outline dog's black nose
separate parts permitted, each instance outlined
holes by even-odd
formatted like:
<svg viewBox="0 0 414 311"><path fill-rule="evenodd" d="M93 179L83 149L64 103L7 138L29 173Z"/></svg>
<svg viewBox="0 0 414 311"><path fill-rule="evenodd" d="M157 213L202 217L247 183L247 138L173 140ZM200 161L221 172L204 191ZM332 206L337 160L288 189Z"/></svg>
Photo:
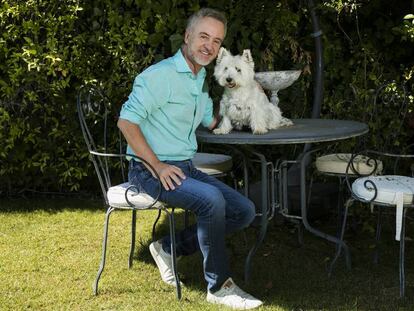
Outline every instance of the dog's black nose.
<svg viewBox="0 0 414 311"><path fill-rule="evenodd" d="M227 80L226 81L230 83L231 81L232 83L233 79L229 77L225 79Z"/></svg>

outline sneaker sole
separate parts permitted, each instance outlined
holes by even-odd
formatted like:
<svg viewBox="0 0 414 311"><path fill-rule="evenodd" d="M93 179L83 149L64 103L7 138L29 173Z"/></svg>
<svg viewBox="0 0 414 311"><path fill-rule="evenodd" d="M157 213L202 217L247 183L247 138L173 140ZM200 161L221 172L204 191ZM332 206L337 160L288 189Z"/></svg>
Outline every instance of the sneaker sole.
<svg viewBox="0 0 414 311"><path fill-rule="evenodd" d="M159 267L160 265L159 261L157 259L159 251L157 251L154 245L154 243L151 243L149 247L150 252L152 257L155 262L160 273L161 275L162 273ZM163 279L162 280L164 283L169 285L175 287L177 286L175 281L171 282L168 282ZM183 286L183 284L180 280L180 285ZM163 262L162 264L164 264Z"/></svg>
<svg viewBox="0 0 414 311"><path fill-rule="evenodd" d="M234 310L248 310L257 308L263 305L263 302L261 302L255 305L249 306L245 306L238 308L237 307L228 305L224 303L218 298L217 298L212 295L207 295L206 301L213 304L221 305Z"/></svg>

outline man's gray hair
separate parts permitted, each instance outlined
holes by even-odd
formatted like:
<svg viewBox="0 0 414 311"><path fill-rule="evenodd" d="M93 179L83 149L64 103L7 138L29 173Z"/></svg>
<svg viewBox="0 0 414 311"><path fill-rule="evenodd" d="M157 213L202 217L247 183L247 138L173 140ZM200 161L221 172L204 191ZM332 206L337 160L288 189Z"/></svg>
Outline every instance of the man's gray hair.
<svg viewBox="0 0 414 311"><path fill-rule="evenodd" d="M224 35L226 34L227 28L227 21L226 17L224 13L214 9L208 8L203 8L193 14L188 18L186 30L190 31L199 20L206 17L210 17L215 19L223 23L224 27Z"/></svg>

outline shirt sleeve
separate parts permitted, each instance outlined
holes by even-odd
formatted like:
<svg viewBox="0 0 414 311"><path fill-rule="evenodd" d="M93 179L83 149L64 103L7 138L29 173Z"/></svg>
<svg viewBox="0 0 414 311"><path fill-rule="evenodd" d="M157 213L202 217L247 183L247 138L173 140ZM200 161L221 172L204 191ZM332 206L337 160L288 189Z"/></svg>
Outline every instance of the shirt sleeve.
<svg viewBox="0 0 414 311"><path fill-rule="evenodd" d="M202 88L202 92L206 100L205 108L202 120L201 122L204 127L206 127L210 126L213 121L213 102L211 98L208 93L209 88L208 85L207 81L205 81Z"/></svg>
<svg viewBox="0 0 414 311"><path fill-rule="evenodd" d="M208 96L205 108L205 110L202 121L202 125L205 127L206 127L210 126L213 121L213 103L211 98L209 97Z"/></svg>
<svg viewBox="0 0 414 311"><path fill-rule="evenodd" d="M168 79L165 79L162 70L158 70L147 70L140 74L135 78L132 91L129 96L127 101L123 105L120 114L120 118L124 119L136 124L140 124L144 120L148 118L152 113L164 104L168 102L169 98L169 86Z"/></svg>

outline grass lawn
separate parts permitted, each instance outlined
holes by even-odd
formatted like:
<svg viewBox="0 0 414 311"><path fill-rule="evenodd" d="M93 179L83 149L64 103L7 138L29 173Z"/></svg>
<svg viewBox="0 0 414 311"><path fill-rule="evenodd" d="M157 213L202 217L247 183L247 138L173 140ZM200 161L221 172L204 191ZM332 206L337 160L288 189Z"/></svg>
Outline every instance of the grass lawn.
<svg viewBox="0 0 414 311"><path fill-rule="evenodd" d="M131 212L116 212L111 215L107 264L100 283L99 296L92 295L92 285L100 262L104 212L99 202L64 197L60 199L0 200L0 310L170 310L215 310L222 309L205 302L205 285L200 255L183 258L179 263L179 271L185 284L182 301L176 301L174 290L163 283L148 251L151 235L151 229L156 213L147 211L138 213L136 253L132 269L128 269L128 260ZM352 253L352 271L346 270L343 258L338 263L331 278L327 277L326 267L334 252L334 246L305 232L304 245L298 247L296 234L291 226L274 222L270 224L266 239L253 260L252 280L247 284L243 283L244 260L256 233L254 228L247 229L248 247L241 233L229 238L229 252L235 280L243 289L264 300L263 310L414 310L414 249L412 240L406 242L406 300L399 300L398 265L398 243L393 240L392 218L383 233L383 245L379 265L372 264L372 236L360 228L346 237ZM158 234L168 231L165 218L159 223ZM411 236L412 221L407 221L407 235ZM326 228L328 221L316 224Z"/></svg>

